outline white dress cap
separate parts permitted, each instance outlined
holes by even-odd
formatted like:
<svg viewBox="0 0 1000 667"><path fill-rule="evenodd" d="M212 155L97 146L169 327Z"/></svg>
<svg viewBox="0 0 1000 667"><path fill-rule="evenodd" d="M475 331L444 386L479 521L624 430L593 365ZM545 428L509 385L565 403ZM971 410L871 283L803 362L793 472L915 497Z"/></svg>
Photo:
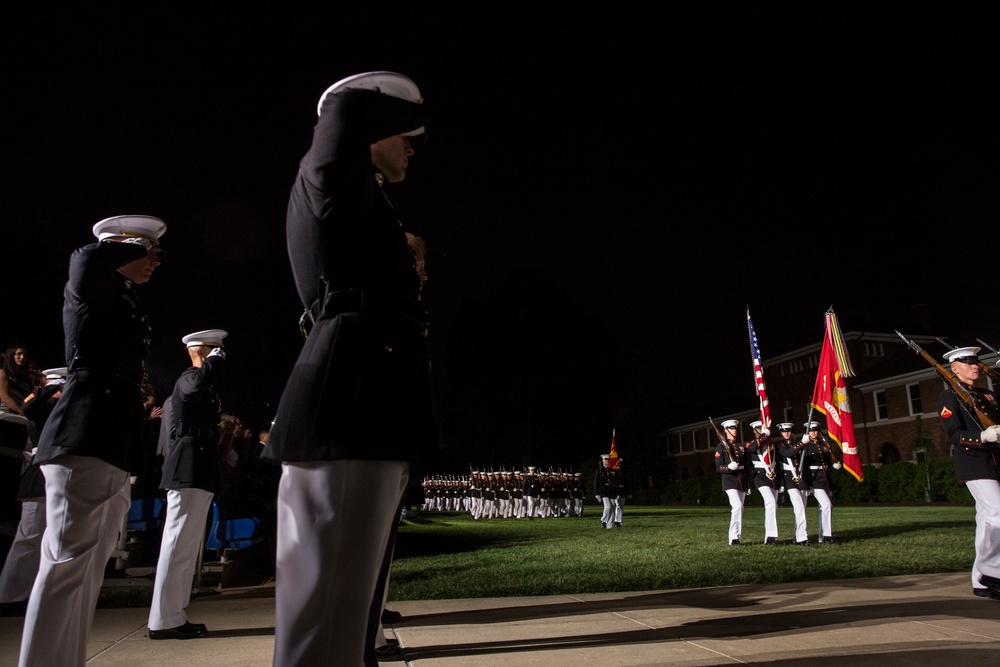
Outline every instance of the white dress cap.
<svg viewBox="0 0 1000 667"><path fill-rule="evenodd" d="M739 425L739 421L735 419L730 419L722 422L722 427L725 428L736 427Z"/></svg>
<svg viewBox="0 0 1000 667"><path fill-rule="evenodd" d="M819 430L820 426L819 422L815 421L810 421L802 425L810 430Z"/></svg>
<svg viewBox="0 0 1000 667"><path fill-rule="evenodd" d="M211 329L195 332L182 337L182 341L186 347L196 347L204 345L211 347L224 347L223 340L229 333L221 329Z"/></svg>
<svg viewBox="0 0 1000 667"><path fill-rule="evenodd" d="M353 75L343 79L333 84L322 94L317 106L317 116L321 115L322 106L327 96L348 89L357 89L378 90L380 93L422 105L423 99L415 82L401 74L389 71L375 71ZM413 131L401 133L405 136L415 136L423 133L426 129L422 126Z"/></svg>
<svg viewBox="0 0 1000 667"><path fill-rule="evenodd" d="M793 428L793 424L789 422L783 422L779 424L779 430L784 431L786 430L791 431Z"/></svg>
<svg viewBox="0 0 1000 667"><path fill-rule="evenodd" d="M51 384L58 384L64 382L68 374L68 367L62 367L60 368L54 368L43 370L42 372L46 385Z"/></svg>
<svg viewBox="0 0 1000 667"><path fill-rule="evenodd" d="M166 224L158 218L152 216L136 215L124 215L107 218L95 224L93 228L93 233L95 237L102 241L109 238L118 237L136 237L145 239L159 246L158 240L166 230Z"/></svg>
<svg viewBox="0 0 1000 667"><path fill-rule="evenodd" d="M957 361L965 363L976 363L978 360L978 354L982 349L979 347L972 346L970 347L954 348L943 355L948 362L953 362Z"/></svg>
<svg viewBox="0 0 1000 667"><path fill-rule="evenodd" d="M752 428L761 428L763 425L762 421L757 420L750 423L749 426Z"/></svg>

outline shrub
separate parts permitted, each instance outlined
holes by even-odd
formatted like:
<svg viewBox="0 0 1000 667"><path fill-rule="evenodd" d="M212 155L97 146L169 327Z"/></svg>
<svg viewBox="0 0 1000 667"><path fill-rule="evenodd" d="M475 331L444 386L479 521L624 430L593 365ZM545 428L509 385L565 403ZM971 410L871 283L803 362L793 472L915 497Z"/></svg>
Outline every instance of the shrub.
<svg viewBox="0 0 1000 667"><path fill-rule="evenodd" d="M883 465L878 474L878 502L914 502L924 500L922 491L923 487L922 480L915 482L918 471L918 467L910 461L899 461L889 464ZM919 495L915 489L921 489Z"/></svg>

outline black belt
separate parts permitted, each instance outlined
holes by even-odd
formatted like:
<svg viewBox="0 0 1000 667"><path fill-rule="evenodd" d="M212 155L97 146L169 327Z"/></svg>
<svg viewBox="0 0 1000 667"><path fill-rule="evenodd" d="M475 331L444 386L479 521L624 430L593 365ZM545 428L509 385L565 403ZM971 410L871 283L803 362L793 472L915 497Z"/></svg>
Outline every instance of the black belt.
<svg viewBox="0 0 1000 667"><path fill-rule="evenodd" d="M418 302L407 298L362 288L329 292L324 299L316 301L307 308L300 319L300 330L305 338L313 323L320 319L332 317L344 313L364 312L397 314L415 319L426 329L427 319L427 312Z"/></svg>
<svg viewBox="0 0 1000 667"><path fill-rule="evenodd" d="M68 368L68 373L75 373L79 371L88 371L101 376L110 377L132 385L140 386L143 375L142 371L121 364L115 363L100 364L94 365L86 358L77 356L72 359Z"/></svg>
<svg viewBox="0 0 1000 667"><path fill-rule="evenodd" d="M183 427L178 437L183 437L188 436L214 439L218 437L218 430L213 428L196 428Z"/></svg>
<svg viewBox="0 0 1000 667"><path fill-rule="evenodd" d="M340 313L378 311L395 313L414 318L422 322L426 322L427 314L424 308L416 301L390 294L360 288L338 291L329 293L324 300L319 315L329 317Z"/></svg>

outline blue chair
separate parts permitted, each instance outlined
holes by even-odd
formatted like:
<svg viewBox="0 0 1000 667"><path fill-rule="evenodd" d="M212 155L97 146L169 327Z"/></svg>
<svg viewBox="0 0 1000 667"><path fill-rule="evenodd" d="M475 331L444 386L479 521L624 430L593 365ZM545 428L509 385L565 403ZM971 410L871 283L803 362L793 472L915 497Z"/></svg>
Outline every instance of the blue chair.
<svg viewBox="0 0 1000 667"><path fill-rule="evenodd" d="M158 498L132 499L128 515L127 530L153 530L162 528L166 507L165 499Z"/></svg>
<svg viewBox="0 0 1000 667"><path fill-rule="evenodd" d="M224 552L246 548L258 543L263 539L260 528L261 520L257 517L241 517L238 508L232 507L224 503L221 507L219 501L213 500L211 508L210 527L205 544L206 548Z"/></svg>

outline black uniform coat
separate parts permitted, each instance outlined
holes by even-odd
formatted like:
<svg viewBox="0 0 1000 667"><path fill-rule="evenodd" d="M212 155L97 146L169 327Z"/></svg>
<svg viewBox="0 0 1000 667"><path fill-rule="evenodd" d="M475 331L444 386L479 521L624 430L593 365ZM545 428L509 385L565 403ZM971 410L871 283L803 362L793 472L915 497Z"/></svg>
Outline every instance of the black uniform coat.
<svg viewBox="0 0 1000 667"><path fill-rule="evenodd" d="M536 497L540 495L542 487L540 479L538 475L534 473L530 473L524 477L524 483L522 489L524 497Z"/></svg>
<svg viewBox="0 0 1000 667"><path fill-rule="evenodd" d="M26 426L31 440L36 443L39 441L41 432L58 399L53 396L62 389L62 384L50 384L37 389L24 400L23 407L24 414L28 421ZM17 494L17 501L45 498L45 481L37 460L34 456L31 462L23 474L20 483Z"/></svg>
<svg viewBox="0 0 1000 667"><path fill-rule="evenodd" d="M732 489L747 493L750 489L750 479L749 470L751 466L746 450L746 443L734 442L728 445L721 443L717 446L715 456L716 471L720 474L723 492ZM736 470L730 470L728 466L731 461L735 461L738 466Z"/></svg>
<svg viewBox="0 0 1000 667"><path fill-rule="evenodd" d="M606 467L602 465L596 470L594 483L595 491L595 495L614 499L620 496L619 480L620 478L616 470Z"/></svg>
<svg viewBox="0 0 1000 667"><path fill-rule="evenodd" d="M220 374L226 363L221 356L204 358L202 367L191 366L183 372L176 382L170 400L169 417L172 421L172 438L165 447L161 488L171 490L186 488L197 488L214 493L218 492L220 479L219 428L221 413L220 403L212 383Z"/></svg>
<svg viewBox="0 0 1000 667"><path fill-rule="evenodd" d="M804 467L808 469L810 485L812 489L823 489L831 492L830 473L835 460L830 443L821 437L818 441L807 443L805 447Z"/></svg>
<svg viewBox="0 0 1000 667"><path fill-rule="evenodd" d="M281 397L264 458L273 461L360 459L408 461L412 474L437 451L422 311L418 302L420 282L403 228L381 188L371 162L370 144L423 125L421 106L369 90L349 90L328 96L290 196L286 229L289 255L300 300L315 321Z"/></svg>
<svg viewBox="0 0 1000 667"><path fill-rule="evenodd" d="M781 488L783 479L781 468L781 461L777 449L772 442L770 436L762 436L759 440L755 440L748 443L747 451L749 456L750 464L753 468L752 478L755 488L769 487L776 490ZM770 462L770 469L764 462L764 455L766 451ZM769 479L767 475L769 470L772 475Z"/></svg>
<svg viewBox="0 0 1000 667"><path fill-rule="evenodd" d="M148 253L142 245L106 241L87 245L73 252L70 260L69 278L64 291L63 321L68 374L62 394L44 428L38 446L36 461L42 463L61 455L77 455L97 457L125 471L138 472L141 464L142 421L143 413L140 390L145 355L149 344L149 325L135 293L133 282L116 270Z"/></svg>
<svg viewBox="0 0 1000 667"><path fill-rule="evenodd" d="M808 467L804 462L804 446L799 438L792 440L783 440L777 451L781 454L785 488L790 489L796 488L802 491L808 491L811 487ZM798 481L794 480L796 470L798 474ZM793 470L786 469L791 466Z"/></svg>
<svg viewBox="0 0 1000 667"><path fill-rule="evenodd" d="M972 409L949 387L939 398L937 407L942 425L953 448L955 473L958 481L965 481L981 479L1000 479L997 463L980 438L984 427L978 421ZM995 395L989 390L967 386L969 393L973 395L980 410L996 423L1000 423L1000 412Z"/></svg>

